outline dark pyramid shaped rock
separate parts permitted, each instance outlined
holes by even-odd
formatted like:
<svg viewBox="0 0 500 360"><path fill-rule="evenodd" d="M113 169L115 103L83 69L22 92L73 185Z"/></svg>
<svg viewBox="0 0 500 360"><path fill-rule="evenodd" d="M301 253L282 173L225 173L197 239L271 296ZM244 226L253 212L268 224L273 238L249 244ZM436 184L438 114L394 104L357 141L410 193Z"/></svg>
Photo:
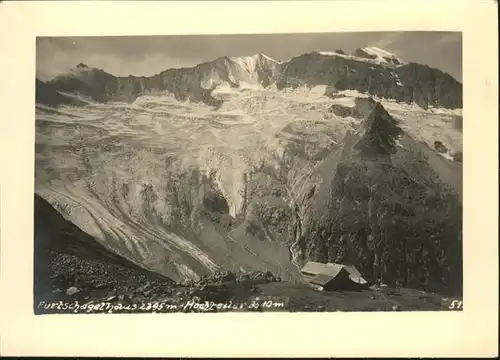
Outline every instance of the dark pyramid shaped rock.
<svg viewBox="0 0 500 360"><path fill-rule="evenodd" d="M89 68L89 66L83 63L79 63L76 67L79 68Z"/></svg>
<svg viewBox="0 0 500 360"><path fill-rule="evenodd" d="M366 119L365 126L366 131L361 140L356 145L363 155L370 157L387 156L393 154L396 150L396 140L403 132L397 123L381 104L377 102Z"/></svg>

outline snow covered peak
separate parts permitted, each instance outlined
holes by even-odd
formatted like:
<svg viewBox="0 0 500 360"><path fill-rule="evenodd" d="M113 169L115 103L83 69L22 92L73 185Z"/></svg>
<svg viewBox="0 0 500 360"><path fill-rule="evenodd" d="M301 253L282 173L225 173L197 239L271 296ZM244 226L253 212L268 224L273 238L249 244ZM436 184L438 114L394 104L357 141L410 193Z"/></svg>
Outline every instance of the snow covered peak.
<svg viewBox="0 0 500 360"><path fill-rule="evenodd" d="M366 47L361 49L370 54L375 55L379 57L387 57L391 58L395 57L395 55L383 49L376 47Z"/></svg>
<svg viewBox="0 0 500 360"><path fill-rule="evenodd" d="M279 63L280 62L270 57L263 53L259 53L259 57L260 57L267 60L275 63Z"/></svg>
<svg viewBox="0 0 500 360"><path fill-rule="evenodd" d="M375 47L366 47L364 48L358 48L350 54L345 54L342 50L313 52L313 54L318 54L324 56L339 57L352 60L366 62L374 64L387 66L394 67L400 66L407 63L393 54L382 49Z"/></svg>
<svg viewBox="0 0 500 360"><path fill-rule="evenodd" d="M242 68L251 72L255 71L256 68L259 60L259 56L257 55L254 55L250 56L232 57L228 58L233 62L240 66Z"/></svg>
<svg viewBox="0 0 500 360"><path fill-rule="evenodd" d="M339 49L340 50L330 51L320 51L319 53L320 55L331 56L341 56L346 55L343 51Z"/></svg>
<svg viewBox="0 0 500 360"><path fill-rule="evenodd" d="M245 56L224 56L217 59L211 63L207 63L207 71L202 75L201 84L202 88L207 89L212 89L220 85L228 84L237 85L241 88L259 88L267 86L275 81L274 76L277 73L279 62L262 53Z"/></svg>
<svg viewBox="0 0 500 360"><path fill-rule="evenodd" d="M243 68L251 72L255 71L258 65L263 63L273 63L278 64L279 62L262 53L252 55L248 56L233 57L229 57L230 60L238 65Z"/></svg>
<svg viewBox="0 0 500 360"><path fill-rule="evenodd" d="M363 48L359 48L354 51L352 55L358 57L371 59L379 63L392 65L399 66L405 64L403 60L399 58L395 55L383 49L376 47L365 47Z"/></svg>

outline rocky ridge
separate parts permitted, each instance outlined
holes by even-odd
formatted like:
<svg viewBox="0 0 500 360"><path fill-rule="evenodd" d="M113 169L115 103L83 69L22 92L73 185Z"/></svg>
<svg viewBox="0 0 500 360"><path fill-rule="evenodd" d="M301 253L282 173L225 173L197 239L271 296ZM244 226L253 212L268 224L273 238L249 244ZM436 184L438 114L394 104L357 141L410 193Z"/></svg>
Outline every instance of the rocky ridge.
<svg viewBox="0 0 500 360"><path fill-rule="evenodd" d="M202 102L215 107L221 106L223 100L212 95L212 90L219 85L226 84L234 87L249 86L261 86L265 88L274 85L279 89L325 85L329 88L327 94L333 91L349 89L388 99L394 99L399 102L414 103L426 109L430 107L440 107L453 109L462 107L462 84L446 73L420 64L408 63L380 49L373 56L373 47L355 50L352 55L346 55L341 52L313 52L297 56L285 62L278 62L262 54L244 57L223 57L189 68L169 69L151 77L116 77L100 69L80 64L68 73L60 75L48 82L57 91L69 93L77 93L98 102L119 101L133 102L139 95L162 93L171 93L177 100Z"/></svg>

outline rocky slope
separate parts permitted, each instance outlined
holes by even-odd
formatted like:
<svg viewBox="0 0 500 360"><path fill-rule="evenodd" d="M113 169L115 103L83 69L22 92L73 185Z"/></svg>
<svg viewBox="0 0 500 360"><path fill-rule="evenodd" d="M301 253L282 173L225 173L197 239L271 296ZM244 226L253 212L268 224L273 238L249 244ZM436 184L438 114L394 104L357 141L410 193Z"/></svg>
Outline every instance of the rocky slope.
<svg viewBox="0 0 500 360"><path fill-rule="evenodd" d="M361 93L367 93L381 98L392 99L400 102L415 103L425 109L431 106L448 108L453 109L462 107L462 85L449 75L439 70L423 65L412 63L404 64L397 66L388 66L383 63L374 63L356 60L351 57L341 56L335 53L320 53L316 52L302 55L288 61L278 76L277 85L279 89L290 87L324 85L329 87L327 94L331 94L336 90L355 90Z"/></svg>
<svg viewBox="0 0 500 360"><path fill-rule="evenodd" d="M35 228L34 309L35 314L88 313L144 313L258 311L398 311L449 309L449 301L435 294L402 288L376 287L360 292L349 291L330 293L318 293L306 285L292 282L283 282L268 272L253 272L237 276L230 272L220 273L191 282L177 284L153 272L149 272L108 251L66 219L43 199L35 194Z"/></svg>
<svg viewBox="0 0 500 360"><path fill-rule="evenodd" d="M85 105L85 102L79 100L63 94L58 91L51 85L36 79L35 89L36 99L36 103L53 107L57 107L63 105L69 105L80 106Z"/></svg>
<svg viewBox="0 0 500 360"><path fill-rule="evenodd" d="M363 134L353 135L345 143L336 166L330 176L330 182L319 197L311 199L312 216L305 234L303 248L313 259L324 262L355 263L369 278L392 284L398 282L405 286L436 291L456 293L461 291L462 275L461 231L462 217L461 201L457 191L440 175L441 167L433 167L434 161L429 161L428 156L439 159L438 155L422 151L422 146L403 132L396 122L380 103L373 102L372 108L365 122Z"/></svg>
<svg viewBox="0 0 500 360"><path fill-rule="evenodd" d="M156 273L150 272L112 252L66 219L41 197L35 194L34 235L34 300L35 312L39 312L38 304L42 301L49 302L65 301L77 299L81 301L88 300L91 295L95 297L108 295L113 292L117 294L126 294L136 288L140 288L146 281L154 287L158 287L158 291L167 289L172 285L172 281ZM78 292L66 294L69 288L74 288Z"/></svg>
<svg viewBox="0 0 500 360"><path fill-rule="evenodd" d="M203 277L228 269L236 274L259 270L269 271L287 282L301 280L299 269L306 260L353 262L369 280L438 292L461 293L461 164L457 159L462 150L461 127L456 127L461 111L445 109L461 106L461 85L439 71L417 66L375 49L365 49L355 54L309 53L280 64L262 54L241 58L224 57L192 68L168 70L151 78L119 78L82 64L73 71L44 84L60 99L77 99L85 104L45 103L42 87L37 108L35 185L37 194L104 248L135 265L178 282ZM429 80L416 82L427 71ZM404 90L412 96L404 101ZM426 102L414 103L421 96Z"/></svg>
<svg viewBox="0 0 500 360"><path fill-rule="evenodd" d="M222 57L210 62L200 64L192 68L170 69L151 77L116 77L100 69L94 68L84 64L80 64L68 74L61 75L50 81L51 85L62 92L75 92L100 102L109 101L120 101L133 102L139 95L162 93L167 92L173 94L177 100L188 100L198 102L203 102L209 105L218 106L221 102L211 96L211 90L222 83L226 83L236 87L243 85L257 85L268 86L274 80L277 69L278 63L262 54L252 56L235 58Z"/></svg>

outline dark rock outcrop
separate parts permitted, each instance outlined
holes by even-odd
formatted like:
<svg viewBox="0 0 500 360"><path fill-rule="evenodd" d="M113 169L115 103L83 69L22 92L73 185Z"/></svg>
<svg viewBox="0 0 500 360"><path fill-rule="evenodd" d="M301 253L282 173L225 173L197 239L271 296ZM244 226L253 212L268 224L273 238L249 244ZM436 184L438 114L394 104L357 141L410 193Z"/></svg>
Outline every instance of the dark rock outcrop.
<svg viewBox="0 0 500 360"><path fill-rule="evenodd" d="M59 92L52 86L36 78L35 91L35 95L36 103L43 104L48 106L55 107L62 105L72 105L76 106L85 104L83 102L73 98L64 95Z"/></svg>
<svg viewBox="0 0 500 360"><path fill-rule="evenodd" d="M424 108L431 106L438 106L451 109L458 108L462 108L462 84L455 80L452 76L437 69L434 69L426 65L414 63L410 63L403 66L396 68L395 72L398 76L403 86L404 101L408 103L413 102Z"/></svg>
<svg viewBox="0 0 500 360"><path fill-rule="evenodd" d="M440 141L435 141L434 144L435 149L439 152L442 153L447 153L448 151L448 150L444 144Z"/></svg>
<svg viewBox="0 0 500 360"><path fill-rule="evenodd" d="M357 115L354 107L345 106L340 104L334 104L330 107L329 111L340 117L357 117Z"/></svg>

